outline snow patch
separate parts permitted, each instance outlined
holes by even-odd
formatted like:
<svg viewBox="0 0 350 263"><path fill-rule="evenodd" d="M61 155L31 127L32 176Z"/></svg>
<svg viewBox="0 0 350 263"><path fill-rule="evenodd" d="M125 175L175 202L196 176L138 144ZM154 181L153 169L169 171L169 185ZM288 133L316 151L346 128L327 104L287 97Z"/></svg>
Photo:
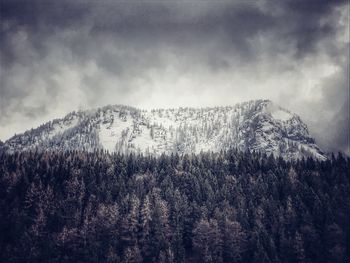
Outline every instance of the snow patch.
<svg viewBox="0 0 350 263"><path fill-rule="evenodd" d="M124 120L119 119L119 118L118 114L114 113L114 118L112 122L107 122L100 124L99 136L99 140L101 144L104 149L110 151L108 152L112 152L116 151L116 145L118 141L119 140L126 134L129 128L132 125L132 121L128 115Z"/></svg>

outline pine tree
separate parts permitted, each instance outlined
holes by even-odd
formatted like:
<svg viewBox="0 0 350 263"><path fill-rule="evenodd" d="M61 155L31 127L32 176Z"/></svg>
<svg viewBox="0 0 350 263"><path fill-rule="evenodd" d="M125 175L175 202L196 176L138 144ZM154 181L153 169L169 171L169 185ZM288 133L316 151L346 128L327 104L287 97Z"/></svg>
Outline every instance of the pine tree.
<svg viewBox="0 0 350 263"><path fill-rule="evenodd" d="M239 223L235 221L225 220L224 227L224 240L223 242L224 246L224 250L223 252L225 261L228 262L240 262L245 251L246 251L247 245L247 239L246 235L244 231Z"/></svg>
<svg viewBox="0 0 350 263"><path fill-rule="evenodd" d="M137 244L133 245L135 246L129 247L127 248L124 254L124 257L122 261L124 263L141 263L143 259L142 258L140 250Z"/></svg>
<svg viewBox="0 0 350 263"><path fill-rule="evenodd" d="M143 202L140 213L140 221L139 242L142 249L141 249L144 260L148 260L151 254L150 240L151 230L151 226L150 226L152 218L151 213L152 215L151 205L150 200L148 195L146 195Z"/></svg>
<svg viewBox="0 0 350 263"><path fill-rule="evenodd" d="M305 258L304 243L302 237L298 231L297 231L295 235L293 246L294 251L296 259L297 262L301 263L305 262Z"/></svg>

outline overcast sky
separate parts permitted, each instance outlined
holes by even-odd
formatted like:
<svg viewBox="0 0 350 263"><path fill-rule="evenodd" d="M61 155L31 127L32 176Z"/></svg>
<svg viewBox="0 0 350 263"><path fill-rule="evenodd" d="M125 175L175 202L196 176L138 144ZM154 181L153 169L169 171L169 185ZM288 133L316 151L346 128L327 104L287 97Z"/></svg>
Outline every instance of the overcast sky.
<svg viewBox="0 0 350 263"><path fill-rule="evenodd" d="M195 107L228 105L253 99L269 99L300 115L321 147L327 151L344 151L349 154L349 2L333 0L229 1L70 1L12 1L1 0L1 25L0 42L1 54L0 121L0 139L5 140L12 136L49 120L63 116L72 110L92 108L109 104L125 104L142 108L191 106Z"/></svg>

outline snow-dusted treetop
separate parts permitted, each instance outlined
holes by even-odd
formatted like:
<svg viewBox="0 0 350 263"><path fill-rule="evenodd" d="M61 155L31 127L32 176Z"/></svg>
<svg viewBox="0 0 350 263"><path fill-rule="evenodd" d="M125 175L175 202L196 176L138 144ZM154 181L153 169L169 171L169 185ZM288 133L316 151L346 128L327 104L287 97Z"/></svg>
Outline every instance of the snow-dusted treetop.
<svg viewBox="0 0 350 263"><path fill-rule="evenodd" d="M289 159L296 159L310 156L322 160L326 158L309 134L307 127L301 120L299 116L290 112L267 100L256 100L225 107L158 109L148 111L120 105L108 106L94 110L73 112L61 119L54 120L22 134L14 136L5 142L3 148L9 152L27 150L37 148L41 150L51 149L70 150L83 150L92 151L96 149L103 149L113 152L128 153L132 152L158 155L162 153L198 153L202 151L211 151L216 152L233 148L237 148L243 151L259 151Z"/></svg>

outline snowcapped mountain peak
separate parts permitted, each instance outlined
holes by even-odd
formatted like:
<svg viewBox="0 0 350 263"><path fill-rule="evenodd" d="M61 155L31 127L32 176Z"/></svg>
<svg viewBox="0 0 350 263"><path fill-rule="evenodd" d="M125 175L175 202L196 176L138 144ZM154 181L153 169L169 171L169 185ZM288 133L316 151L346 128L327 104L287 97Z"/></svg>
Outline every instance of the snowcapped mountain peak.
<svg viewBox="0 0 350 263"><path fill-rule="evenodd" d="M289 159L296 159L310 156L322 160L326 158L308 132L307 126L302 122L299 116L288 111L268 100L256 100L225 107L189 108L142 110L127 106L119 105L107 106L93 110L73 112L61 119L54 120L22 134L14 136L4 143L3 149L10 152L26 150L35 148L69 150L74 149L92 151L96 149L103 149L113 152L128 153L132 152L158 155L162 153L198 153L202 151L211 151L216 152L232 148L236 148L243 151L259 151Z"/></svg>

